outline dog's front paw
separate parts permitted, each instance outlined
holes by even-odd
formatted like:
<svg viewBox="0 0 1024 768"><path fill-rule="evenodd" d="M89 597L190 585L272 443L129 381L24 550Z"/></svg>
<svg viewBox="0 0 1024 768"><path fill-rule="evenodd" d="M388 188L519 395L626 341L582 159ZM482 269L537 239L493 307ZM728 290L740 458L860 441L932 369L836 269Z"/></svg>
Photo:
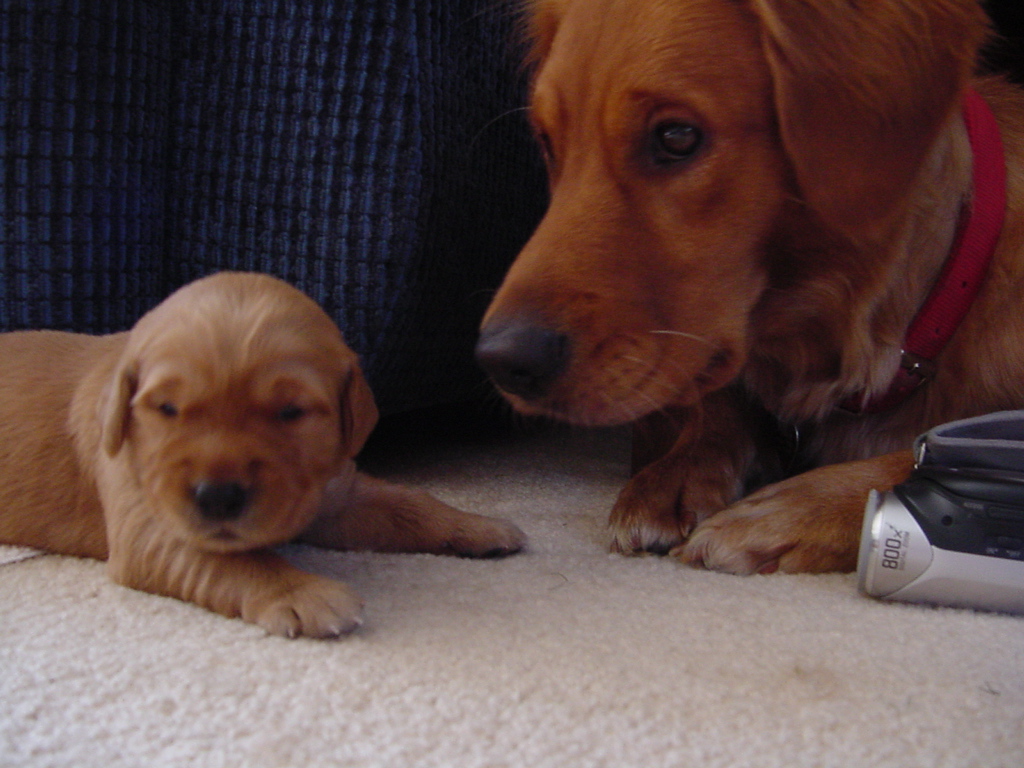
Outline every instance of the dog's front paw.
<svg viewBox="0 0 1024 768"><path fill-rule="evenodd" d="M712 570L744 575L753 573L850 571L855 568L861 522L868 488L841 487L829 482L824 470L816 470L767 487L704 521L685 543L675 548L670 554L686 563Z"/></svg>
<svg viewBox="0 0 1024 768"><path fill-rule="evenodd" d="M342 582L317 576L309 576L286 591L263 599L254 600L243 609L243 618L264 628L268 633L291 638L302 636L314 638L334 638L351 632L362 624L361 616L363 604L357 594Z"/></svg>
<svg viewBox="0 0 1024 768"><path fill-rule="evenodd" d="M612 538L611 551L627 554L646 552L664 554L683 541L696 523L696 517L691 513L680 509L681 488L671 474L663 474L649 467L633 477L620 493L611 512L608 524Z"/></svg>
<svg viewBox="0 0 1024 768"><path fill-rule="evenodd" d="M636 474L620 493L608 521L612 536L612 550L623 553L649 552L664 554L685 540L688 534L703 520L722 509L737 495L731 473L727 468L690 461L673 454L653 463Z"/></svg>
<svg viewBox="0 0 1024 768"><path fill-rule="evenodd" d="M703 522L685 543L674 549L670 554L687 563L714 570L740 574L783 572L851 571L855 568L866 499L870 489L886 490L905 479L913 465L913 456L909 450L868 459L825 466L766 487Z"/></svg>

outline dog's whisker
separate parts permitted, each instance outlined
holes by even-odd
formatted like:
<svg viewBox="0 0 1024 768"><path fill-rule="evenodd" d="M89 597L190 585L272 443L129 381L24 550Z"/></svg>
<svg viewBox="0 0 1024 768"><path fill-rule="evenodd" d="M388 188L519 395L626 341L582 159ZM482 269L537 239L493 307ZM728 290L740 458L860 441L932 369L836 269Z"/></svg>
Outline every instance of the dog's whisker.
<svg viewBox="0 0 1024 768"><path fill-rule="evenodd" d="M606 404L627 415L629 421L634 421L650 413L660 411L667 407L667 403L673 401L680 393L678 387L661 377L655 369L649 367L649 362L639 358L624 355L619 358L641 364L648 369L646 376L639 382L629 381L625 374L618 375L597 391ZM608 391L628 390L630 397L626 399L614 398ZM653 390L668 393L667 397L656 397L650 392ZM631 405L637 401L646 403L648 408L636 408Z"/></svg>
<svg viewBox="0 0 1024 768"><path fill-rule="evenodd" d="M486 123L478 130L469 143L470 149L474 148L485 132L496 124L514 115L528 112L530 108L526 106L522 106L509 109L495 116Z"/></svg>
<svg viewBox="0 0 1024 768"><path fill-rule="evenodd" d="M627 355L623 355L619 358L626 361L635 363L644 367L651 367L649 362L641 358L635 356Z"/></svg>
<svg viewBox="0 0 1024 768"><path fill-rule="evenodd" d="M655 361L635 355L621 354L616 359L638 365L645 372L639 381L631 381L627 371L623 371L606 383L604 391L629 390L633 397L643 397L651 406L651 410L659 410L665 406L661 400L671 402L677 400L682 394L689 381L688 371L670 357L663 357ZM679 380L685 382L682 386L663 374L662 369L667 367L680 373ZM656 398L650 394L650 390L667 393L665 397Z"/></svg>
<svg viewBox="0 0 1024 768"><path fill-rule="evenodd" d="M640 364L649 369L645 382L679 395L680 385L673 383L671 379L662 375L664 369L668 368L678 373L681 381L689 381L688 369L671 357L662 357L655 363L632 356L623 355L622 359Z"/></svg>
<svg viewBox="0 0 1024 768"><path fill-rule="evenodd" d="M621 419L623 423L631 423L637 421L642 415L636 409L632 408L628 402L619 400L612 398L605 393L601 393L602 398L612 411L621 414Z"/></svg>
<svg viewBox="0 0 1024 768"><path fill-rule="evenodd" d="M717 345L710 340L695 334L681 331L663 329L661 330L653 330L648 333L655 335L662 335L690 340L715 349Z"/></svg>

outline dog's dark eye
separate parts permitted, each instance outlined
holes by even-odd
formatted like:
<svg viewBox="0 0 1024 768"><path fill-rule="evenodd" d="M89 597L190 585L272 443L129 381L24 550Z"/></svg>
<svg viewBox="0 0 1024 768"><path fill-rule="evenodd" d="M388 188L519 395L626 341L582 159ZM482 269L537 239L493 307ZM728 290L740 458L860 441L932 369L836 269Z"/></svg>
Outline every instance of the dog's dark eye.
<svg viewBox="0 0 1024 768"><path fill-rule="evenodd" d="M691 124L678 122L667 122L656 125L653 136L653 151L655 160L660 164L668 164L689 159L696 153L703 143L703 135L700 129Z"/></svg>
<svg viewBox="0 0 1024 768"><path fill-rule="evenodd" d="M277 411L277 418L279 421L288 423L297 421L305 415L305 410L296 405L290 405L284 407Z"/></svg>
<svg viewBox="0 0 1024 768"><path fill-rule="evenodd" d="M176 406L169 402L164 402L157 405L157 410L166 417L171 418L178 416L178 410Z"/></svg>

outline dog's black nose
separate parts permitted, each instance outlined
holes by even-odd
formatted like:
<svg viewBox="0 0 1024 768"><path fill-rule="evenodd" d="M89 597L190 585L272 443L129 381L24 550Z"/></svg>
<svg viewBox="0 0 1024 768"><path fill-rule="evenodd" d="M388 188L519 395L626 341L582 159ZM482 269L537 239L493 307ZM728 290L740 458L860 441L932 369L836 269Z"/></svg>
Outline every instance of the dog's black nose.
<svg viewBox="0 0 1024 768"><path fill-rule="evenodd" d="M540 398L548 392L551 385L565 369L570 355L568 336L540 326L524 323L510 323L484 327L476 347L476 359L497 385L506 392L530 400Z"/></svg>
<svg viewBox="0 0 1024 768"><path fill-rule="evenodd" d="M227 521L236 519L241 516L249 500L249 492L243 485L237 482L225 482L201 481L193 488L193 497L201 514L205 519L215 521Z"/></svg>

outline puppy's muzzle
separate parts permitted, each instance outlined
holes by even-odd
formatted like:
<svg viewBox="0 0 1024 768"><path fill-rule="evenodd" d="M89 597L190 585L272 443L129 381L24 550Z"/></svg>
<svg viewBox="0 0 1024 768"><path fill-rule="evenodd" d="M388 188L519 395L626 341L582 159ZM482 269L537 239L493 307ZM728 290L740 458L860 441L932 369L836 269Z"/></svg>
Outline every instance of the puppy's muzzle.
<svg viewBox="0 0 1024 768"><path fill-rule="evenodd" d="M528 401L536 400L548 394L552 385L567 367L571 354L568 336L540 325L524 321L487 323L482 330L476 348L476 359L500 389Z"/></svg>
<svg viewBox="0 0 1024 768"><path fill-rule="evenodd" d="M193 498L197 508L204 519L213 522L224 522L236 520L245 512L253 492L240 483L232 481L227 482L201 481L194 486L192 490Z"/></svg>

